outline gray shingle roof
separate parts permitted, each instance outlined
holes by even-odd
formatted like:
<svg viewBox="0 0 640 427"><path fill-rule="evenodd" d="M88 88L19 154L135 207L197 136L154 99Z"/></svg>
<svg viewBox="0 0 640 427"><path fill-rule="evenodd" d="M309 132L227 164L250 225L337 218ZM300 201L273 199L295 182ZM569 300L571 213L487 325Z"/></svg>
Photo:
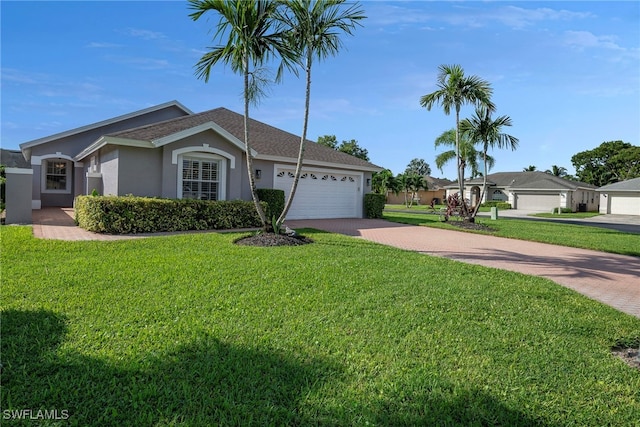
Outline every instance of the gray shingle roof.
<svg viewBox="0 0 640 427"><path fill-rule="evenodd" d="M607 185L599 188L598 191L605 192L609 191L636 192L640 192L640 176L639 178L635 178Z"/></svg>
<svg viewBox="0 0 640 427"><path fill-rule="evenodd" d="M487 175L487 181L489 186L494 186L515 189L557 190L567 189L572 190L579 188L590 188L594 189L597 187L583 182L569 180L552 175L544 172L534 171L524 171L522 172L499 172ZM465 181L465 185L482 185L483 181L482 177ZM456 183L451 185L457 185Z"/></svg>
<svg viewBox="0 0 640 427"><path fill-rule="evenodd" d="M211 122L215 123L239 140L244 142L244 116L224 108L217 108L212 110L173 119L107 135L111 137L151 142L155 140ZM297 159L300 137L256 120L250 119L249 127L251 147L261 156L275 156L284 158ZM369 168L382 169L378 166L342 152L308 141L305 147L305 160L333 163L349 166L356 166Z"/></svg>
<svg viewBox="0 0 640 427"><path fill-rule="evenodd" d="M17 150L0 149L0 164L10 168L20 168L31 169L31 164L24 157L21 151Z"/></svg>

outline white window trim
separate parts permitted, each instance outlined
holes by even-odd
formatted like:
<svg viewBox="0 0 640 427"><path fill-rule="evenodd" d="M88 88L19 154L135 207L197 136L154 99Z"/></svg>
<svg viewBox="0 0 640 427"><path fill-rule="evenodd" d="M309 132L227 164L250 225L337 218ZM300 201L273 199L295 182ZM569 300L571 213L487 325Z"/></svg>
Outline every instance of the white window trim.
<svg viewBox="0 0 640 427"><path fill-rule="evenodd" d="M187 153L178 154L176 157L178 167L177 180L177 199L183 199L182 188L183 164L183 158L198 159L211 161L212 160L218 161L219 167L218 173L219 177L218 184L218 200L226 200L227 163L227 158L217 155L199 152L185 152Z"/></svg>
<svg viewBox="0 0 640 427"><path fill-rule="evenodd" d="M72 175L74 166L74 162L66 157L53 157L43 158L41 161L41 193L50 194L71 194ZM49 162L55 162L57 161L62 161L66 162L67 166L66 171L66 185L65 189L61 190L46 189L47 179L47 168Z"/></svg>
<svg viewBox="0 0 640 427"><path fill-rule="evenodd" d="M172 151L172 164L179 164L179 158L182 155L189 155L189 153L198 153L198 155L205 155L202 153L207 153L228 159L229 160L231 169L235 169L236 159L233 155L217 148L209 147L209 144L204 144L201 146L192 146L176 149Z"/></svg>

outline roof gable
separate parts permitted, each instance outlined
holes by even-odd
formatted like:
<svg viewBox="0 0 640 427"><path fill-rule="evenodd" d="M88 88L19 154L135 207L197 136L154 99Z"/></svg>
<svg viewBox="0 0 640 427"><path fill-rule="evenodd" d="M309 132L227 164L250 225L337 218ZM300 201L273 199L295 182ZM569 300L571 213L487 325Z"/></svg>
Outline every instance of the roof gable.
<svg viewBox="0 0 640 427"><path fill-rule="evenodd" d="M640 177L631 179L610 184L601 187L596 191L604 192L611 191L634 192L640 192Z"/></svg>
<svg viewBox="0 0 640 427"><path fill-rule="evenodd" d="M132 140L143 141L158 146L177 140L182 135L188 135L204 126L212 128L236 145L240 141L244 150L244 116L222 107L211 110L110 134L105 137L131 141ZM251 118L249 124L251 148L255 151L255 158L260 159L278 161L297 161L300 137ZM318 144L312 141L306 140L304 164L323 164L342 165L365 170L382 170L378 166L358 158Z"/></svg>
<svg viewBox="0 0 640 427"><path fill-rule="evenodd" d="M177 109L186 115L194 114L190 110L176 100L161 104L116 117L76 128L20 144L20 147L26 158L30 157L31 148L40 145L77 135L128 120L163 110L172 108Z"/></svg>

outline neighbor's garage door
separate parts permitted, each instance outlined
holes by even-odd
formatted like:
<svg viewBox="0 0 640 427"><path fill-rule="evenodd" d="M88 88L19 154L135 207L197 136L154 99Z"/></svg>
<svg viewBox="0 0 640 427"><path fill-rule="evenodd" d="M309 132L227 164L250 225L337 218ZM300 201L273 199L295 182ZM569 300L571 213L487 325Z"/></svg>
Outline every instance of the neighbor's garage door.
<svg viewBox="0 0 640 427"><path fill-rule="evenodd" d="M554 208L558 207L560 203L560 196L557 192L556 194L517 194L517 204L516 209L522 210L543 211L550 211Z"/></svg>
<svg viewBox="0 0 640 427"><path fill-rule="evenodd" d="M288 219L350 218L361 218L362 203L360 175L317 169L313 170L304 170L299 181L293 202L287 216ZM283 190L286 198L289 195L295 172L294 168L277 168L274 188Z"/></svg>
<svg viewBox="0 0 640 427"><path fill-rule="evenodd" d="M640 194L636 195L609 195L610 199L611 206L610 210L611 214L632 215L640 215Z"/></svg>

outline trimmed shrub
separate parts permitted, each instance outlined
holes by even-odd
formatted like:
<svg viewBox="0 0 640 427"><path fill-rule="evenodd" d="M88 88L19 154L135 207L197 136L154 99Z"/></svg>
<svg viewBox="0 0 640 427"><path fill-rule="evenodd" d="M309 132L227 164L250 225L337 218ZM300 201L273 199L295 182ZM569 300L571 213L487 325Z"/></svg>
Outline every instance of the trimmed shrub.
<svg viewBox="0 0 640 427"><path fill-rule="evenodd" d="M285 194L284 190L274 189L261 188L256 190L257 195L259 200L266 203L267 207L265 211L266 217L270 222L274 215L277 219L281 214L284 209L285 201Z"/></svg>
<svg viewBox="0 0 640 427"><path fill-rule="evenodd" d="M252 202L242 201L208 201L189 199L165 199L129 196L120 197L114 196L78 196L75 200L76 223L81 227L93 232L114 234L147 233L198 230L231 229L260 227L262 224Z"/></svg>
<svg viewBox="0 0 640 427"><path fill-rule="evenodd" d="M482 207L497 207L500 209L511 209L511 203L495 200L492 201L488 201L484 203L481 204Z"/></svg>
<svg viewBox="0 0 640 427"><path fill-rule="evenodd" d="M383 218L383 211L386 201L386 196L382 194L374 193L367 193L364 197L364 202L365 214L366 218Z"/></svg>
<svg viewBox="0 0 640 427"><path fill-rule="evenodd" d="M571 213L573 212L571 208L561 208L560 212L558 212L559 208L554 208L552 212L553 214L564 213Z"/></svg>

